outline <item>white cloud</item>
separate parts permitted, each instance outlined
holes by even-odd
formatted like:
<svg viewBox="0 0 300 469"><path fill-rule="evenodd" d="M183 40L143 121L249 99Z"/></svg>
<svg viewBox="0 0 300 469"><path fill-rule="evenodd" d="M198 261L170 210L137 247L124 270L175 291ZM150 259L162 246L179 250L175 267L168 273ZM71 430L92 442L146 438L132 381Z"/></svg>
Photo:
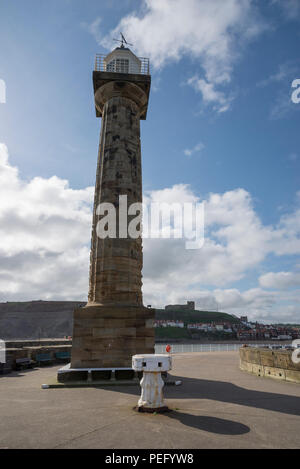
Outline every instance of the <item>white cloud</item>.
<svg viewBox="0 0 300 469"><path fill-rule="evenodd" d="M235 288L206 290L204 289L191 289L187 291L184 287L166 291L165 295L157 288L157 284L152 283L150 288L154 287L154 291L151 290L147 296L147 304L157 305L157 298L161 299L161 305L170 304L185 304L187 300L194 300L198 309L210 311L219 311L226 312L240 316L246 313L252 322L256 320L266 322L295 322L300 321L300 292L292 298L289 298L288 304L282 305L280 294L274 291L270 292L259 288L254 288L246 290L242 292Z"/></svg>
<svg viewBox="0 0 300 469"><path fill-rule="evenodd" d="M293 212L283 215L280 220L273 233L271 245L271 248L278 256L287 255L299 254L300 250L300 209L297 205ZM297 194L297 204L300 205L300 191Z"/></svg>
<svg viewBox="0 0 300 469"><path fill-rule="evenodd" d="M281 305L282 293L265 291L261 288L253 288L243 292L231 288L232 284L247 277L248 273L256 271L265 262L269 253L277 256L300 253L299 235L300 231L300 213L297 209L288 215L282 217L277 226L264 226L255 212L250 194L242 188L222 194L210 194L205 200L205 242L203 248L197 251L184 250L184 243L181 239L159 240L144 239L144 294L146 303L160 305L172 303L184 302L188 299L194 299L199 307L211 309L218 305L223 310L239 313L246 312L253 318L261 319L271 317L277 320L289 309L291 315L295 301L292 297L290 301ZM169 203L190 201L193 195L188 186L181 185L161 191L148 193L148 198L164 201L165 194ZM194 202L200 202L199 198L193 196Z"/></svg>
<svg viewBox="0 0 300 469"><path fill-rule="evenodd" d="M204 105L212 105L212 109L220 113L228 111L233 97L226 96L224 92L217 90L214 84L208 82L204 79L199 79L198 75L187 80L187 84L191 85L196 91L200 91L202 95Z"/></svg>
<svg viewBox="0 0 300 469"><path fill-rule="evenodd" d="M234 51L233 39L238 36L249 37L259 33L264 27L254 8L254 3L250 0L229 0L225 2L221 0L187 0L183 2L179 0L144 0L140 12L134 12L124 17L109 35L100 42L110 48L114 45L113 39L121 30L128 38L129 42L133 42L138 53L149 55L155 67L160 67L170 60L177 61L185 55L202 59L209 79L228 81L235 52Z"/></svg>
<svg viewBox="0 0 300 469"><path fill-rule="evenodd" d="M94 38L97 42L100 42L103 36L100 27L100 25L102 21L102 19L101 17L97 17L91 24L84 22L81 23L81 27L90 33Z"/></svg>
<svg viewBox="0 0 300 469"><path fill-rule="evenodd" d="M292 296L282 289L282 282L277 283L279 291L264 291L266 277L260 276L260 288L253 288L240 291L232 285L263 265L268 255L300 254L300 208L282 217L277 226L264 226L255 212L250 194L242 188L220 194L209 194L205 201L205 244L201 250L185 250L185 239L144 239L144 303L158 306L194 299L199 307L213 309L219 304L219 309L238 314L245 311L251 318L288 318L297 317L297 306L300 302L300 292L293 291ZM0 301L43 299L85 300L87 292L93 188L74 190L70 188L68 182L55 176L48 179L34 178L29 181L22 180L17 169L9 164L7 148L2 143L0 152ZM172 187L145 193L145 202L202 202L188 185L180 184Z"/></svg>
<svg viewBox="0 0 300 469"><path fill-rule="evenodd" d="M6 84L4 80L2 79L0 79L0 104L5 104L6 102Z"/></svg>
<svg viewBox="0 0 300 469"><path fill-rule="evenodd" d="M197 90L202 92L205 103L217 104L217 112L226 112L229 108L229 103L232 98L226 98L224 91L220 91L215 87L230 83L234 64L241 53L243 44L256 37L266 30L267 25L259 15L254 0L191 0L143 0L139 11L135 11L122 18L119 23L109 34L102 38L96 21L89 26L90 31L96 39L98 43L108 49L115 48L114 38L122 31L129 42L133 43L135 52L139 55L149 57L155 69L160 69L170 62L177 62L184 57L188 57L193 60L204 75L197 79L197 83L189 82Z"/></svg>
<svg viewBox="0 0 300 469"><path fill-rule="evenodd" d="M300 273L288 272L278 272L276 273L270 272L259 277L259 282L261 286L267 288L282 289L286 289L294 287L300 287Z"/></svg>
<svg viewBox="0 0 300 469"><path fill-rule="evenodd" d="M204 148L205 147L203 143L199 142L199 143L194 146L194 147L190 149L186 149L185 148L184 153L186 156L190 156L194 154L195 153L201 152Z"/></svg>
<svg viewBox="0 0 300 469"><path fill-rule="evenodd" d="M91 205L93 193L93 188L87 188L83 190L74 190L70 188L67 181L54 176L48 179L36 177L27 183L21 179L17 169L9 165L7 147L0 143L0 300L41 298L46 299L62 298L67 299L80 299L86 296L87 284L89 248L91 223Z"/></svg>
<svg viewBox="0 0 300 469"><path fill-rule="evenodd" d="M195 251L184 250L184 240L177 239L169 240L154 240L148 239L144 241L145 266L144 273L145 277L155 278L159 277L161 282L170 282L165 290L172 289L177 289L179 285L189 288L196 285L223 286L230 284L243 278L248 270L254 268L262 262L270 248L269 244L272 239L272 229L263 226L254 211L250 195L242 188L222 194L210 194L205 203L205 242L202 249ZM188 186L180 185L166 190L168 195L167 199L168 203L191 201L191 193ZM157 195L155 191L148 194L152 201L156 200ZM164 201L164 191L159 191L159 201ZM194 202L202 202L199 198L193 196Z"/></svg>

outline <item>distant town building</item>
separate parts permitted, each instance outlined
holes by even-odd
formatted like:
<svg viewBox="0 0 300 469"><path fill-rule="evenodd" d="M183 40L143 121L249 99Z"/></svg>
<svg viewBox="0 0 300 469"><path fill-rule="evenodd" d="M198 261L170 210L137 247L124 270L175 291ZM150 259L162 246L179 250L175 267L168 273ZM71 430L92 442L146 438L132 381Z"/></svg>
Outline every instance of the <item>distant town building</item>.
<svg viewBox="0 0 300 469"><path fill-rule="evenodd" d="M205 322L199 321L191 322L185 314L179 314L188 311L195 311L195 302L189 301L184 305L169 305L165 306L165 311L176 311L172 319L156 319L154 325L155 328L175 327L185 329L191 336L199 334L217 334L224 337L224 334L231 334L232 337L242 341L263 340L290 340L300 338L300 326L261 324L258 322L248 322L248 318L246 315L239 318L239 321L230 321L227 319L219 319ZM234 318L237 316L230 315Z"/></svg>
<svg viewBox="0 0 300 469"><path fill-rule="evenodd" d="M290 340L293 338L291 337L293 336L289 335L281 334L283 335L278 335L278 340Z"/></svg>
<svg viewBox="0 0 300 469"><path fill-rule="evenodd" d="M184 322L179 320L174 321L172 320L155 320L154 323L154 327L173 327L184 328Z"/></svg>

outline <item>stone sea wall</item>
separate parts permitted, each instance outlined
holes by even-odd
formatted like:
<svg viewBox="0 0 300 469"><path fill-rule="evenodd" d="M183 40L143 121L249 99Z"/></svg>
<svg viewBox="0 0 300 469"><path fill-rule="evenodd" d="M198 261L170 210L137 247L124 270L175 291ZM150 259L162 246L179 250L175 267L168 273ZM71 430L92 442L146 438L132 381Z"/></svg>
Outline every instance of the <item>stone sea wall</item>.
<svg viewBox="0 0 300 469"><path fill-rule="evenodd" d="M290 382L300 383L300 363L294 363L292 359L292 351L286 350L274 350L251 347L242 347L240 350L240 369L247 372L254 374L261 377L266 377L283 380Z"/></svg>

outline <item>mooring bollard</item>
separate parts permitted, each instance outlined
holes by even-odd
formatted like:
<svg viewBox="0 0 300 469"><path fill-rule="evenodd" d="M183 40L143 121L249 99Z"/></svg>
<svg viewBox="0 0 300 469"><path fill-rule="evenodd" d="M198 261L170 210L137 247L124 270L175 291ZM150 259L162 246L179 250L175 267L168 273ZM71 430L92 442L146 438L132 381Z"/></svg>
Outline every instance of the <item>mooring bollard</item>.
<svg viewBox="0 0 300 469"><path fill-rule="evenodd" d="M132 368L136 371L143 371L143 377L140 382L141 388L141 396L138 402L138 406L134 408L140 412L148 412L152 413L157 412L165 412L169 410L167 406L165 406L163 398L163 390L164 382L161 376L161 372L168 372L172 367L172 359L170 355L156 354L146 354L144 355L136 355L132 357Z"/></svg>

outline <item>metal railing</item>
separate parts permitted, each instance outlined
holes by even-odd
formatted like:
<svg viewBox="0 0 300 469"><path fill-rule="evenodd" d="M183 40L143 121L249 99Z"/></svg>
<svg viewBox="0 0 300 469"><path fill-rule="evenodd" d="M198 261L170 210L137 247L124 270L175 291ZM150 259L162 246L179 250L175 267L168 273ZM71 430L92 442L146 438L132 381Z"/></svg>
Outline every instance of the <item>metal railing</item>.
<svg viewBox="0 0 300 469"><path fill-rule="evenodd" d="M231 351L238 351L242 344L171 344L171 353L181 353L204 352L212 352L216 351L220 352ZM155 353L166 353L165 349L166 345L162 344L155 344Z"/></svg>
<svg viewBox="0 0 300 469"><path fill-rule="evenodd" d="M240 342L242 343L229 344L231 343L225 344L222 343L218 344L171 344L171 353L181 353L204 352L213 352L238 351L244 344L250 347L261 348L274 349L278 348L284 350L291 348L291 344L288 345L272 344L254 343ZM162 354L166 353L166 344L162 344L158 343L160 344L155 344L155 353Z"/></svg>
<svg viewBox="0 0 300 469"><path fill-rule="evenodd" d="M124 70L118 69L118 66L112 67L111 64L108 68L108 64L104 61L107 54L96 54L95 61L95 66L94 71L108 72L123 73L135 74L150 75L150 63L149 58L139 57L137 58L141 61L140 66L133 63L129 63L129 67Z"/></svg>

